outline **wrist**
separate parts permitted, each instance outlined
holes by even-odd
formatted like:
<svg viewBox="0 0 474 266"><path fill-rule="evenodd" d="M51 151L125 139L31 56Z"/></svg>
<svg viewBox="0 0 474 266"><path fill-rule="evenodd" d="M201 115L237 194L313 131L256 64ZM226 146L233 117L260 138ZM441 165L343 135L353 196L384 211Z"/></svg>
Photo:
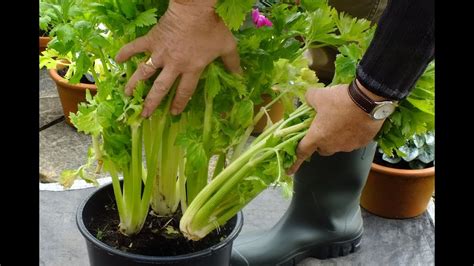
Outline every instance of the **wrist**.
<svg viewBox="0 0 474 266"><path fill-rule="evenodd" d="M367 96L371 99L376 102L385 101L391 100L384 97L378 95L374 93L369 90L359 82L359 81L356 77L355 81L359 89Z"/></svg>
<svg viewBox="0 0 474 266"><path fill-rule="evenodd" d="M221 21L220 17L216 14L215 9L212 4L209 3L207 4L196 1L182 0L171 0L169 3L168 9L164 17L173 21L175 26L181 28L186 28L190 26L195 29L196 28L206 29L214 27ZM212 1L203 1L206 2L210 2ZM215 0L212 2L217 2Z"/></svg>

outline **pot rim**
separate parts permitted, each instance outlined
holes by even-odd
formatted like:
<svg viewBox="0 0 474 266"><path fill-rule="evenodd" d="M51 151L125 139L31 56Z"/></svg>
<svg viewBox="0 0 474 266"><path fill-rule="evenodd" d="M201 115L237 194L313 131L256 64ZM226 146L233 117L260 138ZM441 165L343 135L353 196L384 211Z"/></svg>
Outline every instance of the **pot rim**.
<svg viewBox="0 0 474 266"><path fill-rule="evenodd" d="M388 175L405 177L410 178L417 178L433 176L435 175L435 166L429 167L430 168L418 169L402 169L387 167L373 162L370 169L376 172Z"/></svg>
<svg viewBox="0 0 474 266"><path fill-rule="evenodd" d="M239 211L236 216L236 223L234 228L226 238L215 245L196 252L174 256L154 256L144 255L126 252L113 248L106 244L100 241L91 234L84 223L82 213L85 206L94 195L107 188L113 184L110 183L101 187L89 195L78 207L76 215L76 223L80 232L88 241L112 254L136 261L147 262L161 261L162 262L174 262L188 260L200 257L206 257L211 255L220 249L226 246L235 239L242 229L243 223L243 218L242 211Z"/></svg>
<svg viewBox="0 0 474 266"><path fill-rule="evenodd" d="M97 91L97 87L96 84L88 84L82 83L72 84L68 82L69 81L65 79L59 75L56 69L49 69L49 73L52 79L54 80L56 84L70 89L83 91L87 89L91 91Z"/></svg>

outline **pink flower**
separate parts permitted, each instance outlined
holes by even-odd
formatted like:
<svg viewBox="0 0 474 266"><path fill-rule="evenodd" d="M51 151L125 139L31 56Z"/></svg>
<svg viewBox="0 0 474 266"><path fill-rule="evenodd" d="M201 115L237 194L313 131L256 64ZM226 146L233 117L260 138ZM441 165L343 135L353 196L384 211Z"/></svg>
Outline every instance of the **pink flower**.
<svg viewBox="0 0 474 266"><path fill-rule="evenodd" d="M261 14L260 13L258 9L253 9L252 12L252 19L257 28L259 28L263 26L266 26L270 27L273 25L271 21L263 15Z"/></svg>

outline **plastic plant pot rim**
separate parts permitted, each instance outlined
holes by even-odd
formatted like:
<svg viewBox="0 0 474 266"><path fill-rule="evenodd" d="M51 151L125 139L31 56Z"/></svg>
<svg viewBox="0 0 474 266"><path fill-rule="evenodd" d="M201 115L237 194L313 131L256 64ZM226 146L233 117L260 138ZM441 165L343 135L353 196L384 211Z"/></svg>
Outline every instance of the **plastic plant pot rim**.
<svg viewBox="0 0 474 266"><path fill-rule="evenodd" d="M151 256L124 252L111 247L95 238L88 230L83 221L82 213L85 206L94 195L105 189L113 184L108 184L100 188L87 197L78 207L76 215L76 223L82 235L89 241L110 253L133 260L137 260L145 263L158 261L165 262L176 262L188 260L195 258L210 256L218 250L226 246L236 238L242 229L243 219L242 211L239 211L236 216L236 223L234 228L230 234L226 238L215 245L203 250L192 253L174 256Z"/></svg>

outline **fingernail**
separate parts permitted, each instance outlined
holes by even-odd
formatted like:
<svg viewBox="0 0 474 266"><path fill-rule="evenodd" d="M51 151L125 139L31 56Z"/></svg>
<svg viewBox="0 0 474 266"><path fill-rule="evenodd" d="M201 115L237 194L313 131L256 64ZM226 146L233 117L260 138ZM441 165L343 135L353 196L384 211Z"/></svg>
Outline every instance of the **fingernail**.
<svg viewBox="0 0 474 266"><path fill-rule="evenodd" d="M178 115L179 111L178 108L174 107L171 109L171 114L174 115Z"/></svg>
<svg viewBox="0 0 474 266"><path fill-rule="evenodd" d="M148 109L146 108L144 108L141 114L142 117L147 118L148 117L150 113Z"/></svg>

